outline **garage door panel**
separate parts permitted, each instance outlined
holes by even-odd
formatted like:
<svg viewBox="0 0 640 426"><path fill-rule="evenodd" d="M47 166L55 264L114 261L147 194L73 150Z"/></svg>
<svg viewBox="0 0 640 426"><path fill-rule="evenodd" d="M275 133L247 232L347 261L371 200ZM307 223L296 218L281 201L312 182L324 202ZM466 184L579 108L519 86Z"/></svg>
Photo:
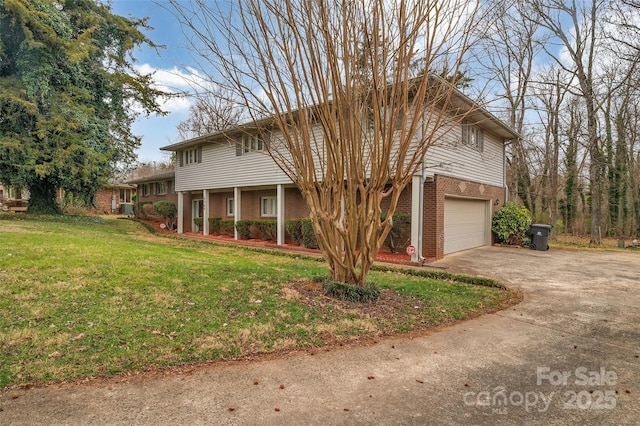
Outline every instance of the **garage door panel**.
<svg viewBox="0 0 640 426"><path fill-rule="evenodd" d="M487 215L487 202L483 200L477 200L446 198L445 203L444 226L444 252L445 254L485 245L487 241L488 226Z"/></svg>

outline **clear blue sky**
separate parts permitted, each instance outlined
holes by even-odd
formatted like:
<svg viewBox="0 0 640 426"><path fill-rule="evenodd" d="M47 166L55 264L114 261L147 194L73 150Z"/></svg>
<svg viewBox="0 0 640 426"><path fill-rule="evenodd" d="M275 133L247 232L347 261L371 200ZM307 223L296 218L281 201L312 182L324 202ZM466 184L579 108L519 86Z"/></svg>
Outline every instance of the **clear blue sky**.
<svg viewBox="0 0 640 426"><path fill-rule="evenodd" d="M112 13L126 17L131 16L139 18L144 17L149 17L149 25L155 29L145 32L148 38L158 45L166 45L164 49L155 50L145 46L135 51L134 55L137 60L136 66L144 72L155 72L155 79L159 87L171 92L180 92L191 89L184 79L191 77L188 69L189 61L189 55L185 48L185 41L180 26L171 13L155 2L148 0L112 0ZM161 161L167 159L168 155L159 150L160 146L165 146L180 140L176 128L177 123L188 117L189 100L185 98L171 100L163 104L163 109L170 113L165 116L142 116L134 123L133 130L134 134L142 137L142 145L137 151L139 162Z"/></svg>

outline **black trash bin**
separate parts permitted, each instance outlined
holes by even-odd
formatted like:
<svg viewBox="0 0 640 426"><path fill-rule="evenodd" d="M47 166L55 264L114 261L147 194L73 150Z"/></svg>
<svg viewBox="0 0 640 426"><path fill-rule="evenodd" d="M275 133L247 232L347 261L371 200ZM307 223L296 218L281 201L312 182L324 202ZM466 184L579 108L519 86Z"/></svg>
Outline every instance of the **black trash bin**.
<svg viewBox="0 0 640 426"><path fill-rule="evenodd" d="M534 224L530 226L530 237L531 241L530 248L536 250L541 251L545 251L549 249L548 243L548 239L551 232L553 228L551 225L541 224Z"/></svg>

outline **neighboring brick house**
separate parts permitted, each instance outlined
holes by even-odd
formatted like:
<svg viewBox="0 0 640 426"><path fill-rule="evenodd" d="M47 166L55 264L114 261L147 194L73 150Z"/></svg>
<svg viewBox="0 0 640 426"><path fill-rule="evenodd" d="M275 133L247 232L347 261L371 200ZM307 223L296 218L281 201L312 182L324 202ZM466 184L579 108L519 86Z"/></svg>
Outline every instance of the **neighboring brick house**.
<svg viewBox="0 0 640 426"><path fill-rule="evenodd" d="M450 131L445 140L429 149L422 173L414 176L411 183L401 195L397 209L411 214L411 244L417 249L412 261L441 259L446 254L492 243L491 220L493 212L502 206L506 198L506 177L505 144L518 137L516 132L485 110L477 108L457 130ZM268 155L264 143L256 136L250 136L255 125L249 123L237 129L205 135L167 146L162 150L175 152L177 161L175 176L178 213L178 233L197 230L193 218L221 217L234 219L271 218L278 222L278 244L284 244L284 224L288 219L308 216L309 211L297 188ZM458 92L458 100L471 109L472 101ZM203 220L203 233L208 234L207 220ZM271 138L278 137L276 131Z"/></svg>
<svg viewBox="0 0 640 426"><path fill-rule="evenodd" d="M96 206L94 210L100 214L130 214L133 210L132 198L136 191L135 186L123 183L109 183L103 187L96 193L95 200Z"/></svg>
<svg viewBox="0 0 640 426"><path fill-rule="evenodd" d="M175 171L152 175L132 180L127 183L133 185L137 188L136 202L140 207L139 211L145 213L149 216L153 216L155 213L152 208L153 204L159 201L170 201L177 205L178 200L178 196L175 191Z"/></svg>

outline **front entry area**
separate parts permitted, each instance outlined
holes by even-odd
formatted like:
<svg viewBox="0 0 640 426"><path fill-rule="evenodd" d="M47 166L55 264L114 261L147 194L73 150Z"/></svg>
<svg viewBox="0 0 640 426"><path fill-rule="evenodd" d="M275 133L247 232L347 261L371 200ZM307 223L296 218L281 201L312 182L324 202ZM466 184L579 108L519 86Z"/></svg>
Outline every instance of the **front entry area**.
<svg viewBox="0 0 640 426"><path fill-rule="evenodd" d="M192 226L193 232L198 232L201 230L199 226L195 223L194 219L200 218L203 217L203 200L201 199L195 199L197 200L192 200Z"/></svg>

